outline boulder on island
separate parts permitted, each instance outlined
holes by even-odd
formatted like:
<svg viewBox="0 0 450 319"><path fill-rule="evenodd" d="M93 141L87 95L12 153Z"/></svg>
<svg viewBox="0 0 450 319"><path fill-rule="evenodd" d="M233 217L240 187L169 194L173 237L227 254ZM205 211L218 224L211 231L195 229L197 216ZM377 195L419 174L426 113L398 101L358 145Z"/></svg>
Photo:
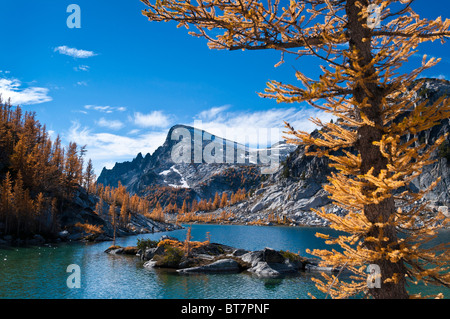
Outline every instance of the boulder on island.
<svg viewBox="0 0 450 319"><path fill-rule="evenodd" d="M181 274L198 273L236 273L240 272L240 266L238 262L232 259L221 259L212 263L202 266L180 269L176 271Z"/></svg>
<svg viewBox="0 0 450 319"><path fill-rule="evenodd" d="M249 252L241 256L241 260L251 265L248 271L260 277L270 277L268 278L279 277L288 274L293 274L304 269L306 261L307 260L295 254L277 251L271 248L266 248L262 250Z"/></svg>

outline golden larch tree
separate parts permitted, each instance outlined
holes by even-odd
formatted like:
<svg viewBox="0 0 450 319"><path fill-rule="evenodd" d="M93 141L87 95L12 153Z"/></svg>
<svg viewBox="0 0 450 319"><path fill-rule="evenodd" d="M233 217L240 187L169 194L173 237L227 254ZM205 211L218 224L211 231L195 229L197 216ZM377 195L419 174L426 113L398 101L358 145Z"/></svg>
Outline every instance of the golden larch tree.
<svg viewBox="0 0 450 319"><path fill-rule="evenodd" d="M109 213L111 217L111 222L113 229L113 246L115 246L116 238L117 221L116 204L116 200L114 199L110 205L109 209Z"/></svg>
<svg viewBox="0 0 450 319"><path fill-rule="evenodd" d="M218 207L222 208L227 206L228 202L228 194L225 192L223 192L221 197L220 206Z"/></svg>
<svg viewBox="0 0 450 319"><path fill-rule="evenodd" d="M312 119L321 129L319 136L296 130L287 123L292 142L305 145L308 155L329 157L335 170L325 187L335 204L349 212L344 218L317 210L319 215L331 221L331 227L349 234L326 240L340 245L344 251L313 250L313 254L321 257L324 265L349 268L354 274L352 282L342 281L336 276L325 276L324 282L316 278L318 289L337 298L360 295L376 298L411 298L406 289L406 281L426 281L449 286L448 259L448 245L425 249L421 245L430 240L447 221L442 214L426 220L426 205L413 206L427 191L415 193L400 190L420 174L424 166L431 163L430 157L446 136L439 138L431 147L417 146L417 138L405 139L406 134L417 134L432 127L449 118L449 101L443 97L429 106L426 101L419 101L415 93L423 83L418 80L421 72L437 64L439 59L423 57L422 64L407 73L402 65L417 52L420 42L443 40L449 36L450 20L421 18L413 9L413 0L293 0L289 1L271 0L200 0L192 1L170 0L142 1L149 7L142 13L152 21L177 21L179 26L195 27L190 35L206 38L211 49L246 50L274 49L281 52L280 66L286 55L291 54L295 57L312 56L320 60L320 76L314 79L299 71L294 72L300 86L271 80L262 96L286 103L306 102L323 111L331 113L340 120L332 123L324 123L319 119ZM368 265L378 265L381 277L381 288L369 288L367 284L368 275L366 271ZM401 231L407 236L398 236Z"/></svg>

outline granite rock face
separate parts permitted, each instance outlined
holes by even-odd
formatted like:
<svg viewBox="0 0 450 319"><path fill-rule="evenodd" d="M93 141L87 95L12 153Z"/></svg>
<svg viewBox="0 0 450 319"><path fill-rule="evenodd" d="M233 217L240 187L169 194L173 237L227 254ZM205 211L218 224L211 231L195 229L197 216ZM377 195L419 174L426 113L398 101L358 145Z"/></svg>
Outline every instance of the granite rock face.
<svg viewBox="0 0 450 319"><path fill-rule="evenodd" d="M279 142L265 150L254 151L243 145L214 135L196 128L184 125L175 125L170 129L163 145L157 148L153 154L144 156L140 153L130 162L116 163L112 169L104 168L98 178L97 182L104 185L117 186L119 181L133 194L148 195L151 191L148 187L170 187L178 190L181 196L188 196L192 198L213 198L215 193L234 192L241 188L249 189L259 184L261 177L261 170L266 166L263 162L278 154L277 158L283 160L296 147L283 142ZM176 203L181 207L182 199Z"/></svg>

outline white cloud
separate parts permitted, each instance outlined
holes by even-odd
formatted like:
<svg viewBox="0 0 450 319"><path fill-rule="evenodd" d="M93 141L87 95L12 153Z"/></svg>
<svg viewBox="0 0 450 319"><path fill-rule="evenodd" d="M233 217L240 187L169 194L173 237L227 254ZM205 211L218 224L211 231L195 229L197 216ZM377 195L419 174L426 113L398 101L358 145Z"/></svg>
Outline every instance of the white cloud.
<svg viewBox="0 0 450 319"><path fill-rule="evenodd" d="M107 162L103 162L101 166L106 168L107 169L111 169L115 166L115 162L109 161L105 161ZM99 175L101 171L99 171L98 173Z"/></svg>
<svg viewBox="0 0 450 319"><path fill-rule="evenodd" d="M442 80L447 80L447 79L446 75L442 74L437 75L431 76L431 78L434 78Z"/></svg>
<svg viewBox="0 0 450 319"><path fill-rule="evenodd" d="M76 71L89 71L90 67L86 65L80 65L76 67L74 67L75 72Z"/></svg>
<svg viewBox="0 0 450 319"><path fill-rule="evenodd" d="M58 53L76 58L87 58L92 57L98 55L92 51L83 50L74 48L71 48L64 45L65 46L59 46L54 49L54 52L58 52Z"/></svg>
<svg viewBox="0 0 450 319"><path fill-rule="evenodd" d="M152 112L147 114L143 114L139 112L134 113L134 119L132 119L135 125L142 127L158 127L162 128L168 126L170 122L169 117L165 115L160 111L154 111Z"/></svg>
<svg viewBox="0 0 450 319"><path fill-rule="evenodd" d="M121 112L126 111L126 107L117 107L105 106L89 105L85 105L84 108L90 110L94 110L105 113L114 113L112 112L117 111Z"/></svg>
<svg viewBox="0 0 450 319"><path fill-rule="evenodd" d="M11 78L13 79L0 78L0 93L3 100L11 99L11 104L17 104L26 105L42 103L47 102L53 99L48 95L49 89L40 87L33 87L21 88L22 84L18 79Z"/></svg>
<svg viewBox="0 0 450 319"><path fill-rule="evenodd" d="M134 158L140 151L143 154L155 152L156 148L162 145L167 135L167 131L153 131L131 137L108 133L96 133L86 127L82 127L79 122L72 122L72 125L65 135L65 140L75 142L79 145L87 145L87 153L86 157L92 159L95 169L96 174L99 175L103 167L107 164L110 169L114 162L119 162L128 161Z"/></svg>
<svg viewBox="0 0 450 319"><path fill-rule="evenodd" d="M134 135L139 133L141 131L138 129L133 129L127 133L130 135Z"/></svg>
<svg viewBox="0 0 450 319"><path fill-rule="evenodd" d="M434 79L447 80L447 76L445 74L441 74L427 75L421 74L423 75L418 76L418 79L427 79L429 78Z"/></svg>
<svg viewBox="0 0 450 319"><path fill-rule="evenodd" d="M87 86L88 85L86 81L79 81L75 84L78 86Z"/></svg>
<svg viewBox="0 0 450 319"><path fill-rule="evenodd" d="M72 112L86 114L88 114L88 112L83 110L72 110Z"/></svg>
<svg viewBox="0 0 450 319"><path fill-rule="evenodd" d="M119 129L123 128L124 125L125 124L118 120L107 120L103 117L96 121L96 124L102 127L104 127L115 130L119 130Z"/></svg>
<svg viewBox="0 0 450 319"><path fill-rule="evenodd" d="M207 120L216 118L218 115L226 110L231 106L229 105L222 105L224 106L214 107L208 110L203 111L198 114L198 117L202 120Z"/></svg>
<svg viewBox="0 0 450 319"><path fill-rule="evenodd" d="M211 133L224 138L254 147L264 147L275 143L283 139L285 129L284 121L290 123L295 129L309 132L313 131L316 127L309 119L316 116L325 122L335 117L325 112L311 108L279 108L261 111L247 112L224 112L228 107L217 112L217 107L210 110L203 111L196 116L198 120L190 124ZM214 118L210 116L207 120L203 120L201 114L215 114Z"/></svg>

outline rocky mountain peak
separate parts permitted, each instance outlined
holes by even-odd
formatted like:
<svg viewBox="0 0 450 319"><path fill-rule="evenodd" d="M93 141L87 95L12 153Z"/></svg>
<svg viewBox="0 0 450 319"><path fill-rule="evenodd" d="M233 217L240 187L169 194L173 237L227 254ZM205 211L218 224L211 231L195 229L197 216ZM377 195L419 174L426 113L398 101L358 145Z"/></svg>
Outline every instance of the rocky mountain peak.
<svg viewBox="0 0 450 319"><path fill-rule="evenodd" d="M191 196L198 198L212 198L216 192L234 192L240 188L251 188L258 184L262 175L258 169L268 167L276 156L276 165L285 158L295 147L282 141L265 150L252 150L244 145L228 140L192 126L177 124L169 129L165 142L151 154L147 154L144 158L140 152L132 161L117 163L112 169L104 168L98 178L97 182L104 185L117 186L119 181L126 187L129 192L144 195L153 187L170 187L176 189L190 189L195 193Z"/></svg>

